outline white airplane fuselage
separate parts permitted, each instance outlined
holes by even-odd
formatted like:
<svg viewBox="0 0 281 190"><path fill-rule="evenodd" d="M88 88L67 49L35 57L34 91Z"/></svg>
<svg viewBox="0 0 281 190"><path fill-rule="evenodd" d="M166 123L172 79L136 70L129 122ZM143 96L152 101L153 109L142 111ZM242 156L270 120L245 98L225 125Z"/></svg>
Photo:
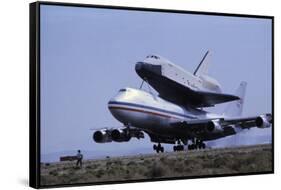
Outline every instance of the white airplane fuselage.
<svg viewBox="0 0 281 190"><path fill-rule="evenodd" d="M220 115L209 113L205 111L197 109L188 109L172 103L165 100L157 96L142 90L130 88L126 88L120 90L116 96L109 101L108 106L111 113L115 118L126 126L133 126L150 132L159 134L164 135L169 135L179 133L170 126L170 123L182 121L211 118L217 118L221 117Z"/></svg>

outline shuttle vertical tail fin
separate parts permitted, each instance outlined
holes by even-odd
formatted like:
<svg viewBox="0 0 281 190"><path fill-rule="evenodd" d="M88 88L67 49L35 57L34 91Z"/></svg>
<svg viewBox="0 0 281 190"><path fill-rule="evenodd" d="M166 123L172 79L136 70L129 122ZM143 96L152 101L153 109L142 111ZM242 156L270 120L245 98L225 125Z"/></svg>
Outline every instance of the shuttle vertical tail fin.
<svg viewBox="0 0 281 190"><path fill-rule="evenodd" d="M242 113L243 109L244 99L246 91L247 83L243 81L244 82L241 82L237 90L236 91L235 95L239 97L241 99L228 103L228 104L225 109L223 114L224 116L233 117L240 116Z"/></svg>

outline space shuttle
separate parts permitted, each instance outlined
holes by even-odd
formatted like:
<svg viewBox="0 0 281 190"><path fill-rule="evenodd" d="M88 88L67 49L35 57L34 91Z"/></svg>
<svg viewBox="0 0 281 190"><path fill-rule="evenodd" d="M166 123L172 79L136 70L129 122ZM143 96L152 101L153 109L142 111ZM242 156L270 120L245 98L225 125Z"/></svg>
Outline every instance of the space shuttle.
<svg viewBox="0 0 281 190"><path fill-rule="evenodd" d="M157 55L149 55L142 61L136 63L135 68L138 75L146 82L150 85L158 92L160 97L174 103L178 105L187 106L191 106L196 108L211 107L217 104L228 102L236 100L240 100L238 96L223 93L220 85L218 81L208 75L208 64L207 57L210 51L207 51L203 57L195 71L192 73L184 69L168 60L167 59Z"/></svg>

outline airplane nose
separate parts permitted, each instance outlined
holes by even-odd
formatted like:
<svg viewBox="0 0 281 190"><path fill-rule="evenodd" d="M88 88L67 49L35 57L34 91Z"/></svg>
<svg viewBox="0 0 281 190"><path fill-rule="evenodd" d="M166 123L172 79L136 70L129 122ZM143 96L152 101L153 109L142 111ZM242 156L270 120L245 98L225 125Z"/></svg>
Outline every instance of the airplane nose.
<svg viewBox="0 0 281 190"><path fill-rule="evenodd" d="M116 103L117 102L119 102L114 98L113 98L109 100L107 105L108 105L109 110L110 108L110 107Z"/></svg>

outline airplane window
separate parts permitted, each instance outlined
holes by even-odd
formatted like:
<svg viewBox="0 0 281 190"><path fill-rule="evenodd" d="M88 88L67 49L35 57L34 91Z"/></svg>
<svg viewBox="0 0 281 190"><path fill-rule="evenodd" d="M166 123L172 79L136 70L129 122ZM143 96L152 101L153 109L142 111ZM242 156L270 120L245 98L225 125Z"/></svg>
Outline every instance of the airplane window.
<svg viewBox="0 0 281 190"><path fill-rule="evenodd" d="M125 89L120 89L119 92L125 92L127 90Z"/></svg>

